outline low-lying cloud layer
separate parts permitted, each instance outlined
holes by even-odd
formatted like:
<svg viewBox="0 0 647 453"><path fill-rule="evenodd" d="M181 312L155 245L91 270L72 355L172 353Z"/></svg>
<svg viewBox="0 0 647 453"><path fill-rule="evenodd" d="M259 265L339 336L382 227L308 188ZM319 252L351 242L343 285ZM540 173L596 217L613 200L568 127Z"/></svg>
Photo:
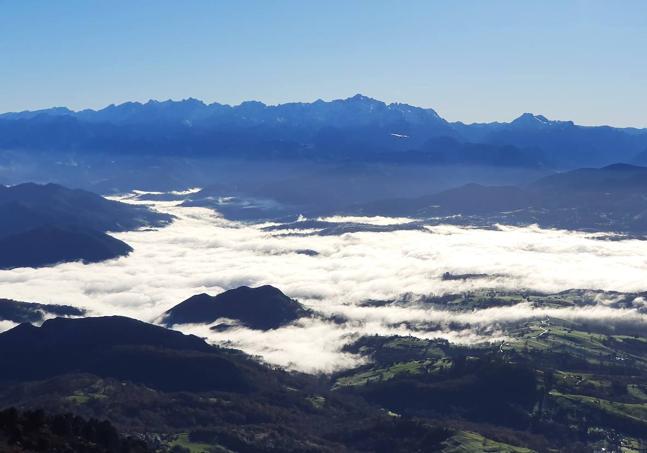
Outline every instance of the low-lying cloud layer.
<svg viewBox="0 0 647 453"><path fill-rule="evenodd" d="M522 302L513 306L458 313L421 306L361 306L357 304L368 299L395 299L406 293L439 295L479 288L527 288L551 293L576 287L630 292L647 290L647 240L605 241L599 235L525 227L502 227L489 230L443 225L417 230L348 233L339 236L285 235L285 231L263 230L269 224L251 225L228 221L208 209L177 206L175 202L155 202L157 209L176 215L176 222L164 229L114 234L135 248L131 256L96 264L69 263L47 268L0 271L0 296L17 300L74 305L87 309L91 315L121 314L148 321L192 295L203 292L213 294L242 285L272 284L323 315L341 314L350 321L338 324L315 317L275 331L257 332L242 327L223 332L210 331L206 326L186 326L183 330L199 333L217 343L228 343L264 357L269 362L307 371L329 371L357 364L361 359L339 351L344 345L363 334L409 334L444 337L454 341L470 342L501 338L496 326L511 319L529 319L552 316L568 319L600 319L631 318L640 323L647 322L637 309L620 310L600 305L580 308L534 308ZM486 338L471 330L455 331L446 326L451 322L492 326ZM459 280L442 279L444 272L455 274L487 274L493 277ZM388 224L403 223L409 219L371 218L365 223ZM435 331L413 331L410 327L423 322L440 325ZM362 219L330 218L326 221L357 222ZM303 254L304 249L318 254ZM11 327L3 322L0 329Z"/></svg>

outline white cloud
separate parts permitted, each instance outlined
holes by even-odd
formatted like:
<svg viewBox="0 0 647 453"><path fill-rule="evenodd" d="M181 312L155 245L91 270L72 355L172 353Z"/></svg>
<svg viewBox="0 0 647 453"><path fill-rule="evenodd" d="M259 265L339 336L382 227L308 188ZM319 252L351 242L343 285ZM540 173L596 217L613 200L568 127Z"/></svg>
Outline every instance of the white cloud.
<svg viewBox="0 0 647 453"><path fill-rule="evenodd" d="M343 222L365 224L382 226L391 225L398 225L413 222L417 219L402 217L367 216L332 216L328 217L321 217L316 219L320 221L339 223L345 223Z"/></svg>
<svg viewBox="0 0 647 453"><path fill-rule="evenodd" d="M274 330L260 332L242 327L239 327L222 332L214 332L204 325L182 325L182 331L207 338L219 344L242 349L253 355L261 357L269 363L292 369L297 369L304 372L331 372L361 365L366 362L366 358L341 351L344 346L364 335L408 335L412 332L403 325L389 327L378 321L358 321L340 324L316 318L305 318L287 326ZM499 331L486 336L477 335L470 328L458 331L442 330L431 332L417 332L416 336L423 338L444 338L455 343L470 344L476 342L498 342L505 338Z"/></svg>
<svg viewBox="0 0 647 453"><path fill-rule="evenodd" d="M393 327L404 323L453 321L489 325L516 319L547 316L604 318L633 317L639 322L646 322L636 310L618 310L605 306L606 300L592 308L564 309L539 309L523 304L464 313L449 312L420 307L361 307L356 304L362 300L396 298L405 293L437 295L460 292L483 287L524 288L553 292L574 288L634 291L647 290L647 241L632 240L610 241L599 240L599 235L536 228L502 227L490 230L443 225L430 227L422 231L364 232L344 234L340 236L284 236L281 231L270 232L262 230L263 225L249 225L228 221L207 209L178 207L175 202L155 202L156 208L176 215L177 222L156 231L138 231L114 234L135 248L131 256L96 264L69 263L47 268L0 271L0 297L77 306L88 309L91 314L120 314L148 321L156 319L161 313L194 294L205 292L213 294L242 285L272 284L311 308L326 314L342 313L353 321L340 326L315 319L274 331L260 333L241 328L219 333L210 331L203 326L182 328L187 331L198 330L215 342L231 341L234 345L274 363L309 371L337 369L357 363L358 358L339 352L342 346L360 334L373 333L411 333L404 327ZM423 335L447 337L455 341L475 341L480 339L470 332L454 332L443 328ZM488 273L490 278L445 282L441 277L444 272L459 274ZM296 252L305 249L316 250L319 255L309 256ZM379 218L369 222L384 224L389 219Z"/></svg>
<svg viewBox="0 0 647 453"><path fill-rule="evenodd" d="M0 320L0 332L3 332L9 330L17 325L16 323L9 321L4 320Z"/></svg>

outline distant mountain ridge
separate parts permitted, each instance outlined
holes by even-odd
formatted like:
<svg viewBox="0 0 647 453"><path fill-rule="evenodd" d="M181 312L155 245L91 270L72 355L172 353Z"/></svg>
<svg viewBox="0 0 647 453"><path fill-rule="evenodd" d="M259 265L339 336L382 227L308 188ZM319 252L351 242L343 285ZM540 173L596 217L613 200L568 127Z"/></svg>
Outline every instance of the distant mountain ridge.
<svg viewBox="0 0 647 453"><path fill-rule="evenodd" d="M435 138L451 138L459 143L487 145L494 148L507 147L513 155L499 156L495 151L491 160L481 158L485 165L512 164L522 166L552 165L558 168L604 165L620 161L630 162L647 150L647 129L578 126L571 121L553 121L543 116L526 113L509 123L464 124L447 122L435 110L398 103L388 104L359 94L346 99L272 105L250 100L235 106L216 103L206 104L200 100L129 102L96 110L73 111L64 107L0 114L0 149L13 150L20 149L174 155L261 158L344 160L437 163L437 159L421 158L419 154L427 154L426 144ZM461 164L466 159L460 147L453 147L451 163Z"/></svg>
<svg viewBox="0 0 647 453"><path fill-rule="evenodd" d="M458 216L454 219L444 218L448 222L470 223L537 224L546 227L647 235L647 167L624 164L616 164L601 168L584 168L550 175L523 186L488 186L477 184L469 184L419 198L383 200L349 208L346 213L369 215L384 215L407 216L425 218L441 216Z"/></svg>
<svg viewBox="0 0 647 453"><path fill-rule="evenodd" d="M355 126L372 123L375 119L384 124L392 124L398 121L404 121L414 124L435 124L439 126L449 126L448 122L440 117L433 109L416 107L407 104L395 103L387 104L381 101L358 94L353 97L326 102L321 99L311 103L298 102L273 105L267 105L258 101L247 101L235 106L217 103L208 104L193 98L176 101L171 100L163 101L151 100L145 103L135 102L128 102L117 105L113 104L98 110L89 109L74 111L64 107L57 107L34 111L12 112L0 114L0 119L26 120L36 118L69 116L84 121L100 123L125 124L141 124L163 122L179 122L191 127L210 121L226 121L230 124L290 123L292 125L306 124L313 122L328 126L337 127Z"/></svg>

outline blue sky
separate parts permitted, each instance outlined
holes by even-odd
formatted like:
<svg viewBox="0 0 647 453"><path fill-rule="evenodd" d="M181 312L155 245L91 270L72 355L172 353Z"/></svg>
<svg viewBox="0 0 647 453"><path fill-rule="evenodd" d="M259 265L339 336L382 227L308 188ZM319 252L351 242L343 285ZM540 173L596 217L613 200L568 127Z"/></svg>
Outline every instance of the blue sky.
<svg viewBox="0 0 647 453"><path fill-rule="evenodd" d="M398 101L433 108L449 120L478 121L508 121L528 110L557 119L572 119L580 123L647 127L647 2L642 0L604 1L511 1L278 1L184 1L0 0L0 112L64 105L74 108L96 108L129 100L197 98L235 104L250 98L272 103L346 97L359 92L388 102Z"/></svg>

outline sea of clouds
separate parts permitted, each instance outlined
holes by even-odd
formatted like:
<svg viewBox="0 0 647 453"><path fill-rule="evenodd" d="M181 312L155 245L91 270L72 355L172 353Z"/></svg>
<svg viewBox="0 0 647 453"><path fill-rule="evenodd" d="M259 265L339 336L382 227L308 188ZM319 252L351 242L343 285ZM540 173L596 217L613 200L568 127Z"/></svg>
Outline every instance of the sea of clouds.
<svg viewBox="0 0 647 453"><path fill-rule="evenodd" d="M417 305L366 306L362 301L396 299L405 294L438 295L480 288L526 289L553 292L574 288L583 288L634 292L647 290L647 240L603 240L605 235L527 227L500 226L491 230L447 225L430 226L420 230L345 233L334 237L263 229L271 224L250 224L228 221L210 209L179 206L178 202L150 202L156 209L173 214L177 219L166 228L113 234L133 247L135 251L127 257L96 264L68 263L40 269L23 268L0 272L0 297L26 301L74 305L87 309L90 315L123 315L154 322L165 311L194 294L205 292L213 295L237 286L270 284L323 315L272 331L261 332L239 327L218 333L203 325L178 326L182 331L198 334L215 343L238 347L271 363L308 372L332 371L357 365L365 359L343 352L342 347L364 334L395 334L445 338L457 342L499 341L505 337L499 327L504 322L553 316L566 319L647 321L636 301L636 308L614 309L601 302L586 308L538 308L520 300L516 305L456 313ZM370 223L378 225L406 224L407 219L332 217L325 221ZM456 274L489 274L488 279L442 280L444 272ZM452 322L481 326L477 329L454 330L449 326ZM340 314L349 321L339 324L325 319ZM435 330L416 329L416 325L433 322ZM0 323L0 330L11 328L11 323ZM302 250L314 250L317 254L302 254ZM133 197L123 201L138 202Z"/></svg>

